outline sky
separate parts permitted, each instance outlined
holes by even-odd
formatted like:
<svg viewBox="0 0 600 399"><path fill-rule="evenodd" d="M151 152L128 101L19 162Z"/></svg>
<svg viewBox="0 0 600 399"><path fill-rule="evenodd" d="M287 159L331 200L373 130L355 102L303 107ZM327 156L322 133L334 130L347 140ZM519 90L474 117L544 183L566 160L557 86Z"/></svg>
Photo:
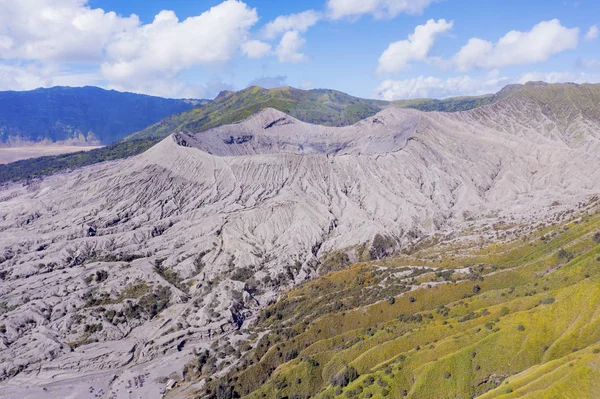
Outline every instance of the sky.
<svg viewBox="0 0 600 399"><path fill-rule="evenodd" d="M591 83L600 82L600 0L308 0L304 1L234 0L0 0L0 90L31 90L39 87L95 85L106 88L174 98L213 98L222 90L240 90L253 84L268 88L288 85L304 89L319 88L336 89L356 96L389 100L428 97L442 98L464 95L477 95L496 92L508 84L532 81Z"/></svg>

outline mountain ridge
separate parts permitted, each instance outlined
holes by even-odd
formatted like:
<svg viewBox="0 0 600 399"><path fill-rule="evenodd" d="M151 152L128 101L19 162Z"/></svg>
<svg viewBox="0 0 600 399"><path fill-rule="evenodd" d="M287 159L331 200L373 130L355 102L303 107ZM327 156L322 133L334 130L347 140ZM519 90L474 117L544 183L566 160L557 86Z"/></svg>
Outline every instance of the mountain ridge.
<svg viewBox="0 0 600 399"><path fill-rule="evenodd" d="M266 89L254 86L238 92L223 92L213 101L200 108L181 114L171 116L149 127L105 148L82 153L22 161L6 166L0 166L0 182L24 179L51 174L63 170L76 168L104 161L124 158L141 153L174 131L184 130L199 131L220 125L239 121L266 107L273 107L306 121L334 126L351 124L376 113L390 104L381 100L370 100L353 97L339 91L323 89L305 90L290 88ZM457 100L419 100L403 102L399 106L427 110L447 109L454 110L479 106L488 101L494 96L484 97L462 97Z"/></svg>
<svg viewBox="0 0 600 399"><path fill-rule="evenodd" d="M51 88L41 88L29 91L8 91L0 92L0 143L9 143L13 141L34 143L46 140L53 142L109 144L122 138L131 133L174 113L182 112L205 102L204 100L186 100L168 99L145 95L103 89L93 86L76 87L59 86Z"/></svg>

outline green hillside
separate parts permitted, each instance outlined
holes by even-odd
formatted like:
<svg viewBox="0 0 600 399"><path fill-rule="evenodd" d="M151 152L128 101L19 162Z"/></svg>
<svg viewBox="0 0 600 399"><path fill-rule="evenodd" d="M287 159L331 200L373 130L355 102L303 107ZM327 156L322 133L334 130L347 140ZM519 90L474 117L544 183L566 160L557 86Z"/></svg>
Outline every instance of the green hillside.
<svg viewBox="0 0 600 399"><path fill-rule="evenodd" d="M395 101L391 103L394 106L405 108L410 108L428 112L434 111L453 112L463 111L494 103L501 97L497 95L484 95L482 96L449 98L441 100L424 98L425 99L401 100Z"/></svg>
<svg viewBox="0 0 600 399"><path fill-rule="evenodd" d="M489 103L494 96L470 97L442 100L431 100L423 99L391 103L383 101L357 98L337 91L321 89L311 90L303 90L287 87L267 90L254 86L238 92L223 92L213 101L188 111L168 117L109 146L91 151L19 161L8 165L0 165L0 182L15 181L48 175L65 170L74 169L104 161L126 158L141 153L175 131L199 132L218 126L237 122L265 108L274 108L306 122L331 126L342 126L352 124L375 114L386 107L392 106L407 107L431 111L452 111L463 110Z"/></svg>
<svg viewBox="0 0 600 399"><path fill-rule="evenodd" d="M163 138L174 131L183 131L198 132L218 126L237 122L265 108L274 108L306 122L332 126L342 126L355 123L378 112L389 104L383 101L362 99L332 90L301 90L289 87L266 89L254 86L238 92L223 92L212 102L202 107L167 118L143 130L128 137L127 139L153 138Z"/></svg>
<svg viewBox="0 0 600 399"><path fill-rule="evenodd" d="M441 235L407 250L404 255L378 262L359 263L325 275L291 290L261 314L246 339L233 346L242 360L221 379L209 379L207 388L197 392L198 397L295 398L568 398L600 397L600 209L598 199L580 205L581 215L566 212L559 214L552 223L532 226L505 224L464 233L487 234L488 239L474 241L459 237L445 242ZM186 370L187 379L192 382L204 378L211 356L224 359L229 345L225 340L200 362L192 361ZM226 367L225 360L212 363L217 369Z"/></svg>

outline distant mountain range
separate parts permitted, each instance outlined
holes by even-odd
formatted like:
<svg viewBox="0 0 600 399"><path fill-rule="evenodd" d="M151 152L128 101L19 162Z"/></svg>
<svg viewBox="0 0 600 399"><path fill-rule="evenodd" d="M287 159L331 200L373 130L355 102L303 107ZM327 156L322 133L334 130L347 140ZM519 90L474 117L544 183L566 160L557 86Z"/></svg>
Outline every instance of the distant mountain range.
<svg viewBox="0 0 600 399"><path fill-rule="evenodd" d="M44 141L83 144L110 144L130 134L146 127L172 114L183 112L202 104L206 100L192 100L170 99L89 87L62 87L44 88L23 92L9 91L0 92L0 144L18 144L24 142L40 142Z"/></svg>
<svg viewBox="0 0 600 399"><path fill-rule="evenodd" d="M221 93L212 101L201 100L195 104L187 100L168 100L117 92L109 92L95 88L70 89L66 88L42 89L31 92L19 93L12 92L13 97L30 93L52 93L45 97L56 99L62 91L74 93L81 91L95 92L97 97L105 100L99 104L106 104L109 96L130 100L130 106L135 98L149 102L154 101L158 104L173 104L175 108L169 109L164 105L160 112L155 111L153 120L143 123L140 117L129 123L127 129L118 129L119 132L136 132L126 137L122 134L108 135L94 132L94 137L100 137L103 144L125 138L106 147L90 151L24 160L0 166L0 182L12 181L52 174L62 170L73 169L100 162L124 158L141 153L155 144L174 131L200 132L218 126L237 122L265 108L273 108L305 122L330 126L343 126L350 125L375 114L385 108L392 107L412 108L425 111L458 111L470 109L495 102L511 90L504 90L497 94L474 97L460 97L441 100L431 99L420 99L391 102L358 98L338 91L325 89L303 90L290 87L267 89L254 86L237 92L227 91ZM104 119L106 126L122 126L116 121L124 120L142 109L151 113L150 105L145 109L132 107L132 111L126 112L126 107L122 106L114 112L114 117ZM40 120L39 126L61 126L67 123L49 119L49 113L42 113L46 116L35 116L34 120ZM86 113L75 107L62 109L65 116L60 121L72 120L67 115L82 115ZM37 123L32 120L28 125L31 132ZM85 108L89 114L94 107L86 104ZM32 114L36 114L30 105L24 106ZM73 133L64 133L62 138L73 137ZM94 110L94 112L109 114L109 111ZM188 108L176 111L176 106ZM53 100L52 107L57 107L57 101ZM79 131L90 131L86 127ZM27 114L19 110L21 115Z"/></svg>

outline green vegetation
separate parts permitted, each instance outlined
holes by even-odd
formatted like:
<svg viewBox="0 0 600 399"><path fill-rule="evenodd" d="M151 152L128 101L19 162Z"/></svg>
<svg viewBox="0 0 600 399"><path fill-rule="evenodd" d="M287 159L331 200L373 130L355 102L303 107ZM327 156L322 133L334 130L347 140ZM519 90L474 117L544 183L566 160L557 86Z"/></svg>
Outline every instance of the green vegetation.
<svg viewBox="0 0 600 399"><path fill-rule="evenodd" d="M466 110L483 104L482 99L489 98L489 103L494 96L471 97L443 100L410 100L392 103L384 101L358 98L338 91L325 89L303 90L287 87L272 89L265 89L254 86L238 92L223 92L213 101L200 108L169 117L158 123L128 137L127 140L164 138L173 131L182 131L199 132L215 127L240 121L265 108L273 108L305 122L329 126L343 126L353 124L376 113L389 106L408 107L422 110L451 111Z"/></svg>
<svg viewBox="0 0 600 399"><path fill-rule="evenodd" d="M136 283L128 285L120 294L119 298L119 302L125 299L130 299L139 298L144 295L151 291L151 288L145 281L139 280Z"/></svg>
<svg viewBox="0 0 600 399"><path fill-rule="evenodd" d="M396 244L392 237L385 237L380 234L376 234L373 240L371 247L371 259L380 259L388 255L392 251Z"/></svg>
<svg viewBox="0 0 600 399"><path fill-rule="evenodd" d="M320 273L324 274L329 272L343 269L350 265L350 260L349 256L345 253L341 251L335 251L325 255L321 261L321 264L319 269Z"/></svg>
<svg viewBox="0 0 600 399"><path fill-rule="evenodd" d="M600 246L595 235L600 225L599 205L594 201L587 204L582 214L558 224L537 227L501 242L450 241L423 247L410 254L375 262L359 263L327 274L293 289L262 313L249 333L260 338L240 346L241 361L221 379L209 381L201 396L213 397L224 390L233 397L256 398L453 398L559 398L567 392L574 398L600 397L600 379ZM435 272L453 270L452 275Z"/></svg>
<svg viewBox="0 0 600 399"><path fill-rule="evenodd" d="M279 88L269 90L254 86L238 92L223 92L213 101L202 107L169 117L141 131L130 136L125 140L148 139L161 139L174 131L182 131L199 132L215 127L240 121L265 108L273 108L306 122L331 126L343 126L355 123L378 112L389 103L382 101L362 99L332 90L301 90L289 87Z"/></svg>
<svg viewBox="0 0 600 399"><path fill-rule="evenodd" d="M399 107L416 109L429 112L431 111L456 112L476 108L493 103L499 99L496 95L483 95L485 96L465 97L459 97L440 100L436 99L424 99L404 100L394 101L392 104Z"/></svg>
<svg viewBox="0 0 600 399"><path fill-rule="evenodd" d="M104 270L100 270L85 277L84 280L87 283L85 284L89 284L93 281L97 281L95 282L100 283L104 281L108 278L108 274L109 273Z"/></svg>
<svg viewBox="0 0 600 399"><path fill-rule="evenodd" d="M153 318L170 305L171 290L170 288L159 285L155 290L144 295L136 303L127 301L123 311L124 315L129 319L138 319L145 316L149 319Z"/></svg>
<svg viewBox="0 0 600 399"><path fill-rule="evenodd" d="M154 269L157 274L158 274L163 278L169 283L185 292L190 288L183 283L183 279L178 272L171 268L164 267L162 264L165 259L156 259Z"/></svg>
<svg viewBox="0 0 600 399"><path fill-rule="evenodd" d="M306 91L288 87L267 90L259 87L250 87L238 92L223 92L213 101L188 111L170 116L144 129L108 146L90 151L24 160L5 165L0 165L0 182L17 181L49 175L65 170L70 170L101 162L125 158L142 153L173 132L180 131L200 132L217 126L238 122L265 108L274 108L306 122L331 126L340 126L349 125L371 116L388 106L407 107L423 110L450 111L465 110L497 100L496 96L470 97L442 100L413 100L390 103L385 101L362 99L332 90L319 89Z"/></svg>

